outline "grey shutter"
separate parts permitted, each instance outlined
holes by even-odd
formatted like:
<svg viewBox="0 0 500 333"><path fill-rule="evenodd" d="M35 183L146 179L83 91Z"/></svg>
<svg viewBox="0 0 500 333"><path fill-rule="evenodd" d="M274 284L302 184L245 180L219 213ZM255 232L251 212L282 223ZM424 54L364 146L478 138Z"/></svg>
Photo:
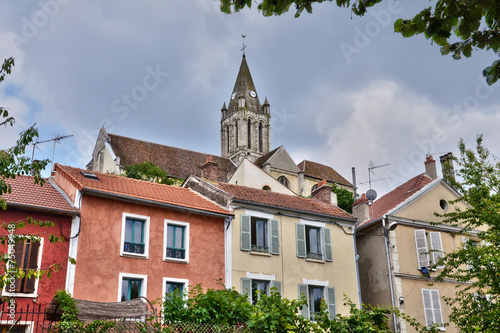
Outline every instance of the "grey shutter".
<svg viewBox="0 0 500 333"><path fill-rule="evenodd" d="M324 245L324 260L327 261L333 261L332 256L332 249L331 242L330 229L326 228L321 228L323 229Z"/></svg>
<svg viewBox="0 0 500 333"><path fill-rule="evenodd" d="M431 232L429 233L432 252L433 264L435 265L442 256L443 258L443 250L441 237L441 233L439 232ZM438 267L443 267L442 265Z"/></svg>
<svg viewBox="0 0 500 333"><path fill-rule="evenodd" d="M433 306L434 318L434 322L442 326L443 322L442 314L441 310L439 292L438 290L430 290Z"/></svg>
<svg viewBox="0 0 500 333"><path fill-rule="evenodd" d="M274 286L281 295L281 282L279 281L272 281L270 282L270 286L272 289Z"/></svg>
<svg viewBox="0 0 500 333"><path fill-rule="evenodd" d="M306 244L305 225L303 224L297 223L296 226L296 239L297 253L297 257L302 258L306 258Z"/></svg>
<svg viewBox="0 0 500 333"><path fill-rule="evenodd" d="M432 305L431 294L431 290L427 289L422 289L422 292L424 309L426 324L426 326L431 326L434 322L434 313Z"/></svg>
<svg viewBox="0 0 500 333"><path fill-rule="evenodd" d="M304 284L299 284L298 287L299 299L305 299L307 303L304 305L303 306L300 312L300 313L304 318L309 319L309 313L308 306L309 298L308 289L308 285Z"/></svg>
<svg viewBox="0 0 500 333"><path fill-rule="evenodd" d="M414 231L416 248L417 253L418 267L428 267L429 265L429 261L427 243L426 237L424 228L420 230L416 230Z"/></svg>
<svg viewBox="0 0 500 333"><path fill-rule="evenodd" d="M241 281L241 292L242 294L246 294L250 303L252 303L252 279L246 278L242 278Z"/></svg>
<svg viewBox="0 0 500 333"><path fill-rule="evenodd" d="M463 237L462 235L462 247L465 249L467 247L469 239L468 237ZM469 270L473 269L473 265L468 264L466 265L467 269L468 270Z"/></svg>
<svg viewBox="0 0 500 333"><path fill-rule="evenodd" d="M329 316L330 319L334 319L336 316L336 309L335 292L335 288L331 287L327 287L326 292L326 301L328 306Z"/></svg>
<svg viewBox="0 0 500 333"><path fill-rule="evenodd" d="M279 224L278 220L270 220L270 225L271 241L271 245L270 249L272 254L276 254L279 255L280 253L279 232Z"/></svg>
<svg viewBox="0 0 500 333"><path fill-rule="evenodd" d="M251 249L251 217L247 215L242 215L241 218L241 244L240 246L242 251L250 251Z"/></svg>

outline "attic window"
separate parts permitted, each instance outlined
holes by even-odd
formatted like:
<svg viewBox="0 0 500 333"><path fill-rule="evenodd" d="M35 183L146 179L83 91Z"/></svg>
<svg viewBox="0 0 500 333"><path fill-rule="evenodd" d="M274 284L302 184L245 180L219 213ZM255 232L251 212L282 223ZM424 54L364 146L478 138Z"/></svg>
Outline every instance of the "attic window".
<svg viewBox="0 0 500 333"><path fill-rule="evenodd" d="M265 187L264 185L262 189L266 191L271 191L271 188L267 185L265 185Z"/></svg>
<svg viewBox="0 0 500 333"><path fill-rule="evenodd" d="M86 178L94 180L99 180L99 178L94 173L83 171L81 171L81 174Z"/></svg>
<svg viewBox="0 0 500 333"><path fill-rule="evenodd" d="M442 199L440 201L440 207L445 211L447 210L448 206L448 202L446 200Z"/></svg>

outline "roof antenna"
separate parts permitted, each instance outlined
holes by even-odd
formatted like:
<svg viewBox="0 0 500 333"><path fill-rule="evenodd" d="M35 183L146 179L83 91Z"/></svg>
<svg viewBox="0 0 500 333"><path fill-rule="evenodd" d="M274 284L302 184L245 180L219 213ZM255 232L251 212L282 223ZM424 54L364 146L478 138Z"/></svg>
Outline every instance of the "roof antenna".
<svg viewBox="0 0 500 333"><path fill-rule="evenodd" d="M55 152L56 143L57 143L61 140L69 137L73 137L73 135L70 135L62 136L58 134L53 138L48 140L40 141L37 140L37 141L33 143L33 149L32 158L31 160L33 164L35 149L37 144L44 143L52 141L54 141L53 154L52 153L51 167L50 171L52 172L53 168ZM33 175L33 166L31 169L31 175Z"/></svg>
<svg viewBox="0 0 500 333"><path fill-rule="evenodd" d="M247 46L244 41L244 39L246 36L247 35L243 34L241 36L243 39L243 46L241 50L243 52L243 56L245 56L245 49Z"/></svg>

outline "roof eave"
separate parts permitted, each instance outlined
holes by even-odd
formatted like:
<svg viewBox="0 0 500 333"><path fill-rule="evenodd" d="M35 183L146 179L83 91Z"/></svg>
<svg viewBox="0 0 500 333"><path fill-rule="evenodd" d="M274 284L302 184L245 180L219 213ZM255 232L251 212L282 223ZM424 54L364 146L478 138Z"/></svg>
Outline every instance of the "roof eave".
<svg viewBox="0 0 500 333"><path fill-rule="evenodd" d="M61 215L74 216L78 216L80 215L79 211L75 210L71 210L59 209L41 206L26 204L10 202L7 202L7 208L11 207L41 212Z"/></svg>

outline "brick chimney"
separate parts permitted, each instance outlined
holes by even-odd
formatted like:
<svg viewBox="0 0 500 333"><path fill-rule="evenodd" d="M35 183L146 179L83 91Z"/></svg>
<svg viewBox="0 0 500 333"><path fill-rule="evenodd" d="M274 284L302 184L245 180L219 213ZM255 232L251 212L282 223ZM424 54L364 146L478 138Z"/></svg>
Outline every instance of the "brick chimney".
<svg viewBox="0 0 500 333"><path fill-rule="evenodd" d="M352 207L353 207L352 211L353 211L352 215L357 219L358 223L362 223L370 218L369 204L369 200L366 198L366 194L364 192L361 197L354 203Z"/></svg>
<svg viewBox="0 0 500 333"><path fill-rule="evenodd" d="M433 159L432 155L428 155L426 158L425 165L425 174L431 178L432 179L436 179L437 177L436 165L436 161Z"/></svg>
<svg viewBox="0 0 500 333"><path fill-rule="evenodd" d="M453 156L451 152L448 153L440 157L441 166L442 166L443 179L449 183L452 178L454 180Z"/></svg>
<svg viewBox="0 0 500 333"><path fill-rule="evenodd" d="M327 184L325 179L324 179L318 183L316 188L312 193L313 198L332 205L337 206L337 199L336 194L332 192L332 186Z"/></svg>
<svg viewBox="0 0 500 333"><path fill-rule="evenodd" d="M202 172L202 177L208 180L213 182L217 182L218 167L217 163L213 161L213 157L212 156L208 156L205 163L201 166Z"/></svg>

